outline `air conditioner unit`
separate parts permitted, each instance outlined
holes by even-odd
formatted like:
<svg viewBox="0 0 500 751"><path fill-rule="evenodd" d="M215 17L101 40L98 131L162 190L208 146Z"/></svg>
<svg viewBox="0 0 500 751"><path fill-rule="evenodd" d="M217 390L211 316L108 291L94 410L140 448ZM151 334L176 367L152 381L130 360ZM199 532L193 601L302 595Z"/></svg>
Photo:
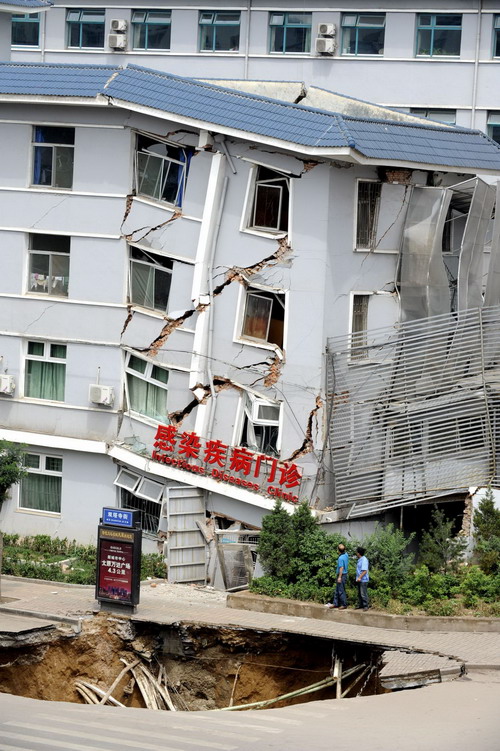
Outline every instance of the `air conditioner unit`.
<svg viewBox="0 0 500 751"><path fill-rule="evenodd" d="M113 387L108 386L104 386L97 384L91 384L89 387L89 401L95 404L98 404L106 406L111 406L114 401L114 391Z"/></svg>
<svg viewBox="0 0 500 751"><path fill-rule="evenodd" d="M332 55L334 54L336 47L336 43L333 38L317 37L315 41L315 49L317 54Z"/></svg>
<svg viewBox="0 0 500 751"><path fill-rule="evenodd" d="M14 376L5 374L0 374L0 393L7 395L13 395L16 386Z"/></svg>
<svg viewBox="0 0 500 751"><path fill-rule="evenodd" d="M111 19L110 27L112 32L123 32L127 30L127 20L123 19L113 19L112 21Z"/></svg>
<svg viewBox="0 0 500 751"><path fill-rule="evenodd" d="M318 26L318 35L326 37L334 37L336 34L336 25L332 23L319 23Z"/></svg>
<svg viewBox="0 0 500 751"><path fill-rule="evenodd" d="M127 43L127 39L126 35L122 34L108 34L108 46L116 50L121 50L126 49Z"/></svg>

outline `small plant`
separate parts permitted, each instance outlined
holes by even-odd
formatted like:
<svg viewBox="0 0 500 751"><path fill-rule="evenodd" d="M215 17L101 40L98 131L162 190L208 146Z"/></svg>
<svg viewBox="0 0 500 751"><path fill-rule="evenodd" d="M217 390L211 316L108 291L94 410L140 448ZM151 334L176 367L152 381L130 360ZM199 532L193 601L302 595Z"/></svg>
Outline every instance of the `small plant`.
<svg viewBox="0 0 500 751"><path fill-rule="evenodd" d="M467 545L467 540L463 537L453 535L454 520L446 518L444 511L436 507L432 513L432 521L428 530L423 531L419 557L420 563L426 565L430 571L446 573L450 569L456 569L458 563L462 561Z"/></svg>
<svg viewBox="0 0 500 751"><path fill-rule="evenodd" d="M407 552L407 548L414 538L414 532L407 538L402 531L396 528L391 523L384 527L377 525L374 533L364 540L363 545L366 548L371 567L375 568L385 576L385 582L394 592L404 582L412 568L414 558L413 554Z"/></svg>

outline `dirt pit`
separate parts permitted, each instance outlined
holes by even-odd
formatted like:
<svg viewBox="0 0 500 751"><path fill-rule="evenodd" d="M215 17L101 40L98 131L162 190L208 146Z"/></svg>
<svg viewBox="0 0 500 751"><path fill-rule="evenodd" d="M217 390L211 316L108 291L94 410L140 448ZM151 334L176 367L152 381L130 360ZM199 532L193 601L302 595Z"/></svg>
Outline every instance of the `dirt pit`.
<svg viewBox="0 0 500 751"><path fill-rule="evenodd" d="M81 634L75 634L68 628L32 632L27 638L0 645L0 692L45 700L96 704L112 689L110 701L132 707L168 708L169 703L177 710L206 710L264 702L319 684L318 690L286 698L257 708L278 707L315 700L336 698L337 693L350 697L386 692L378 681L382 650L367 646L280 632L261 632L237 628L219 628L202 625L180 625L166 626L129 620L103 613L83 623ZM341 671L340 689L334 684L320 684Z"/></svg>

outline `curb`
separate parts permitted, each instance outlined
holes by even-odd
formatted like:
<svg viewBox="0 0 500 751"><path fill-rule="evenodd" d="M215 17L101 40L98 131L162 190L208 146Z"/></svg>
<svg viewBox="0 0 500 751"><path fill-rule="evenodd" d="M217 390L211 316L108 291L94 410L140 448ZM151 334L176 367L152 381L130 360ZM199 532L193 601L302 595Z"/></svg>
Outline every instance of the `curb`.
<svg viewBox="0 0 500 751"><path fill-rule="evenodd" d="M35 611L31 611L23 609L16 609L0 606L0 612L6 615L27 617L50 621L54 621L60 623L65 623L73 626L75 630L75 633L80 633L82 629L82 622L86 616L79 617L63 616L55 615L47 613L43 613Z"/></svg>

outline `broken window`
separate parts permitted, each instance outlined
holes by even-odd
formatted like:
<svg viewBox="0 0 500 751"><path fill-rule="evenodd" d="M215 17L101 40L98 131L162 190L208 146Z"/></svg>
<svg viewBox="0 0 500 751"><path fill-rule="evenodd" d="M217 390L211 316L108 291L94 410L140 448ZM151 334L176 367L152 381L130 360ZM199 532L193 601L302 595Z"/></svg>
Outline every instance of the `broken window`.
<svg viewBox="0 0 500 751"><path fill-rule="evenodd" d="M130 303L166 313L171 283L173 264L172 260L163 256L130 246Z"/></svg>
<svg viewBox="0 0 500 751"><path fill-rule="evenodd" d="M311 44L311 36L312 14L301 12L272 12L269 19L270 29L270 53L306 53L310 52Z"/></svg>
<svg viewBox="0 0 500 751"><path fill-rule="evenodd" d="M51 456L40 453L26 453L24 457L24 464L27 474L21 481L19 508L52 513L61 513L61 497L63 461L61 457Z"/></svg>
<svg viewBox="0 0 500 751"><path fill-rule="evenodd" d="M384 51L385 23L385 14L357 13L359 14L344 13L342 16L342 55L382 55Z"/></svg>
<svg viewBox="0 0 500 751"><path fill-rule="evenodd" d="M132 15L133 49L148 50L169 50L171 41L171 10L133 10Z"/></svg>
<svg viewBox="0 0 500 751"><path fill-rule="evenodd" d="M242 332L241 336L258 341L263 341L274 344L283 349L284 322L285 308L285 295L268 291L259 290L254 288L248 288L246 295Z"/></svg>
<svg viewBox="0 0 500 751"><path fill-rule="evenodd" d="M410 113L424 117L424 118L451 125L456 123L456 109L443 109L421 108L410 108Z"/></svg>
<svg viewBox="0 0 500 751"><path fill-rule="evenodd" d="M66 355L67 349L66 345L39 341L28 341L27 346L25 383L25 397L64 402L66 365Z"/></svg>
<svg viewBox="0 0 500 751"><path fill-rule="evenodd" d="M239 47L240 31L240 11L234 11L230 12L222 11L216 12L200 12L199 16L200 36L200 51L216 52L219 51L238 51Z"/></svg>
<svg viewBox="0 0 500 751"><path fill-rule="evenodd" d="M351 359L363 359L368 357L367 342L368 314L368 308L370 297L368 294L353 294L352 299L351 341Z"/></svg>
<svg viewBox="0 0 500 751"><path fill-rule="evenodd" d="M459 56L461 44L462 14L431 14L425 13L417 15L417 37L416 54L424 56Z"/></svg>
<svg viewBox="0 0 500 751"><path fill-rule="evenodd" d="M254 451L273 456L279 456L279 429L280 405L258 398L248 392L244 397L244 414L240 444Z"/></svg>
<svg viewBox="0 0 500 751"><path fill-rule="evenodd" d="M192 152L190 148L183 148L139 134L137 138L136 165L136 190L137 194L178 206L182 204L183 195Z"/></svg>
<svg viewBox="0 0 500 751"><path fill-rule="evenodd" d="M58 188L71 188L73 181L73 173L75 129L73 128L46 126L33 126L33 148L34 152L33 167L33 185Z"/></svg>
<svg viewBox="0 0 500 751"><path fill-rule="evenodd" d="M288 232L289 198L289 178L280 173L259 165L257 169L253 205L250 220L250 228L276 232Z"/></svg>
<svg viewBox="0 0 500 751"><path fill-rule="evenodd" d="M358 180L357 207L357 215L356 248L374 249L377 229L377 222L379 213L381 192L382 184L379 182Z"/></svg>
<svg viewBox="0 0 500 751"><path fill-rule="evenodd" d="M31 233L29 237L30 248L29 253L29 291L39 293L56 296L68 296L70 249L70 238L65 236Z"/></svg>
<svg viewBox="0 0 500 751"><path fill-rule="evenodd" d="M160 518L161 507L161 503L141 498L131 493L123 488L120 493L120 508L139 512L140 524L141 528L145 534L156 536L158 531Z"/></svg>
<svg viewBox="0 0 500 751"><path fill-rule="evenodd" d="M128 406L131 411L158 421L167 421L167 387L169 372L164 368L129 353L125 367L126 373L127 398Z"/></svg>
<svg viewBox="0 0 500 751"><path fill-rule="evenodd" d="M67 30L67 44L69 48L100 48L104 47L105 24L105 9L69 9L66 14Z"/></svg>
<svg viewBox="0 0 500 751"><path fill-rule="evenodd" d="M11 37L11 44L14 46L22 46L39 47L39 30L40 22L39 18L40 14L12 14Z"/></svg>

